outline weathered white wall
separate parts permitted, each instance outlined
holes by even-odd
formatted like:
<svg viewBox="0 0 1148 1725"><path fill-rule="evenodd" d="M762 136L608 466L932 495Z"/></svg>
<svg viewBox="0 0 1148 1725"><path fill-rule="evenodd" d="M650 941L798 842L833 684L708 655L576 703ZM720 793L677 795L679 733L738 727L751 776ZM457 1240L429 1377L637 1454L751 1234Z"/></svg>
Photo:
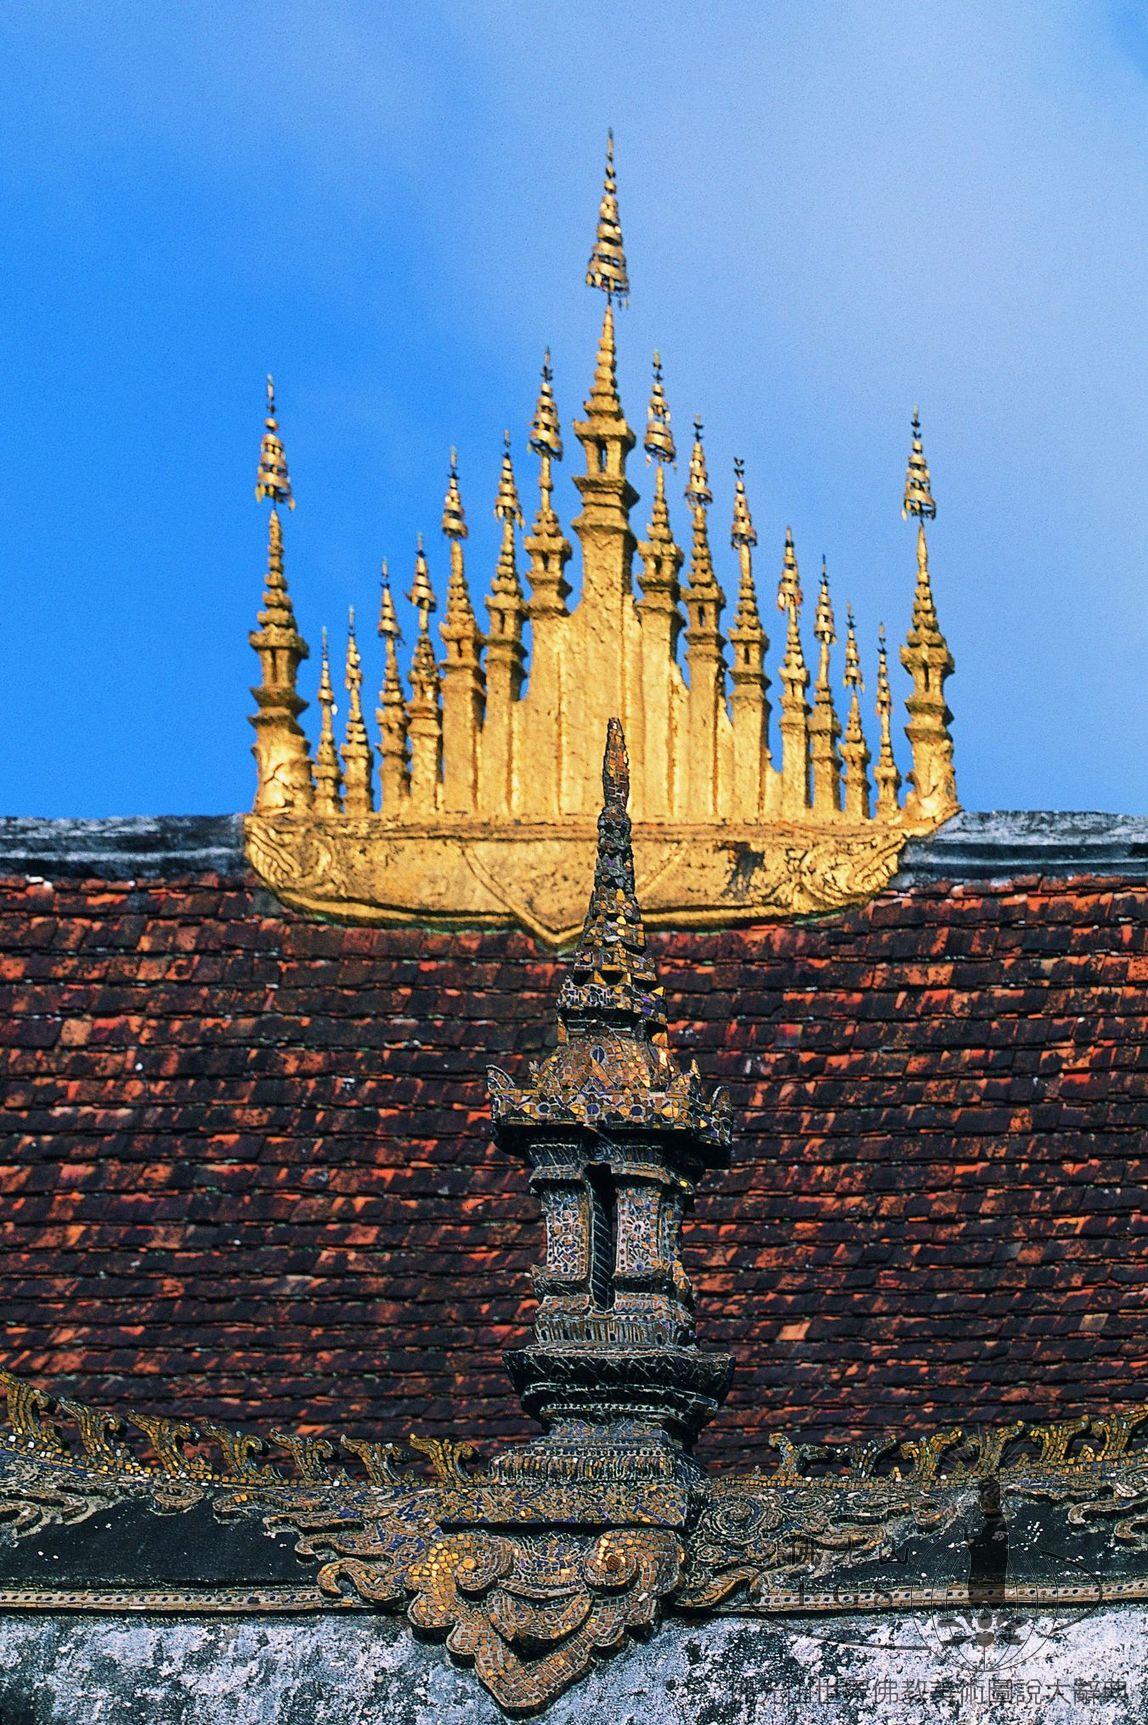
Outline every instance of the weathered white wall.
<svg viewBox="0 0 1148 1725"><path fill-rule="evenodd" d="M646 1645L633 1645L552 1705L545 1718L553 1725L724 1725L952 1725L978 1719L1047 1725L1121 1725L1148 1720L1148 1609L1127 1605L1081 1615L944 1619L940 1614L762 1620L723 1618L696 1625L671 1622ZM497 1725L504 1717L469 1672L452 1667L442 1647L418 1642L400 1621L344 1616L205 1620L16 1614L0 1620L0 1721L7 1725ZM945 1645L976 1630L981 1639Z"/></svg>

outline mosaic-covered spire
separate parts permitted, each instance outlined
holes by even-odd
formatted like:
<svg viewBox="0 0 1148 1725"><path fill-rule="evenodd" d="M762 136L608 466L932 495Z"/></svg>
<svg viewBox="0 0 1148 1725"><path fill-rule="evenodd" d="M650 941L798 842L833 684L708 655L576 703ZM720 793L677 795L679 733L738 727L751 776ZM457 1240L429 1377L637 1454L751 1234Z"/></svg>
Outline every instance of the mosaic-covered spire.
<svg viewBox="0 0 1148 1725"><path fill-rule="evenodd" d="M563 1034L595 1024L622 1026L664 1045L666 1026L662 996L647 948L643 921L636 894L629 808L629 764L620 721L610 718L602 770L603 804L599 819L594 881L583 930L559 997L559 1018Z"/></svg>
<svg viewBox="0 0 1148 1725"><path fill-rule="evenodd" d="M530 1081L519 1089L497 1068L488 1075L495 1122L515 1124L538 1120L607 1124L611 1120L691 1133L704 1143L720 1147L729 1142L731 1114L728 1095L722 1090L707 1098L694 1065L684 1071L669 1051L664 998L648 948L636 887L629 812L629 764L620 720L610 718L602 771L603 803L599 817L593 886L581 936L570 961L558 998L558 1048L532 1069Z"/></svg>

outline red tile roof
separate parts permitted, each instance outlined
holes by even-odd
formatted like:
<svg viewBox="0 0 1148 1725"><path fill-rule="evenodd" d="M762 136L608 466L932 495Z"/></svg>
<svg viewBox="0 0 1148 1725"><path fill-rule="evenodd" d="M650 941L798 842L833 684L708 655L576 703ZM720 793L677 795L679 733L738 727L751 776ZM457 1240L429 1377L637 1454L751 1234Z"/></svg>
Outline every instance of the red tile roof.
<svg viewBox="0 0 1148 1725"><path fill-rule="evenodd" d="M247 879L203 873L147 882L7 880L0 891L0 1177L4 1216L0 1285L4 1364L87 1398L269 1426L281 1421L399 1436L407 1429L500 1439L526 1430L499 1357L524 1334L542 1233L523 1173L491 1146L482 1074L491 1058L511 1067L548 1046L556 988L556 963L522 933L340 928L285 913ZM1148 1354L1148 886L1141 880L1027 878L1006 884L925 883L820 923L652 937L678 1048L733 1091L734 1168L707 1184L688 1232L687 1261L699 1293L701 1340L737 1355L731 1401L702 1443L711 1457L758 1456L777 1428L825 1438L894 1427L1050 1415L1143 1398Z"/></svg>

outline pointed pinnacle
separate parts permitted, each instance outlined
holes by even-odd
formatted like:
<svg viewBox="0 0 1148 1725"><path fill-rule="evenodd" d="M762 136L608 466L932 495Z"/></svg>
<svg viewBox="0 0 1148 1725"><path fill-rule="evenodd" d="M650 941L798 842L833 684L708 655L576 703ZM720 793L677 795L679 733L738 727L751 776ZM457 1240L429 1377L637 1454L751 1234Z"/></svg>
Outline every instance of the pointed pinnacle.
<svg viewBox="0 0 1148 1725"><path fill-rule="evenodd" d="M431 582L421 534L418 540L412 588L408 596L409 601L419 612L419 634L426 637L429 627L429 617L438 607Z"/></svg>
<svg viewBox="0 0 1148 1725"><path fill-rule="evenodd" d="M458 465L457 450L452 447L450 454L450 463L448 485L444 503L441 527L444 536L452 540L460 540L467 537L468 533L458 480Z"/></svg>
<svg viewBox="0 0 1148 1725"><path fill-rule="evenodd" d="M393 600L387 560L383 559L381 566L380 608L378 626L378 634L391 645L402 639Z"/></svg>
<svg viewBox="0 0 1148 1725"><path fill-rule="evenodd" d="M671 425L671 414L663 387L662 366L660 355L656 350L653 357L653 380L649 405L644 447L648 458L661 463L676 463L677 453Z"/></svg>
<svg viewBox="0 0 1148 1725"><path fill-rule="evenodd" d="M495 518L523 526L523 517L516 487L510 448L510 431L504 431L504 451L502 462L499 487L494 508Z"/></svg>
<svg viewBox="0 0 1148 1725"><path fill-rule="evenodd" d="M709 486L708 475L702 438L703 426L700 416L694 419L694 440L691 453L688 481L685 496L695 509L706 508L712 501L712 492Z"/></svg>
<svg viewBox="0 0 1148 1725"><path fill-rule="evenodd" d="M267 399L265 426L261 444L255 496L258 501L270 500L273 505L284 503L293 511L295 504L287 463L277 421L273 378L269 374L266 381Z"/></svg>
<svg viewBox="0 0 1148 1725"><path fill-rule="evenodd" d="M529 446L535 454L561 460L563 453L560 422L553 390L553 378L550 349L546 348L541 371L540 389L530 433Z"/></svg>
<svg viewBox="0 0 1148 1725"><path fill-rule="evenodd" d="M362 680L361 660L356 637L354 606L350 606L348 614L348 637L345 676L345 684L350 696L349 716L354 717L357 711Z"/></svg>
<svg viewBox="0 0 1148 1725"><path fill-rule="evenodd" d="M815 614L814 637L827 647L836 642L835 622L830 594L826 560L823 556L822 561L817 605Z"/></svg>
<svg viewBox="0 0 1148 1725"><path fill-rule="evenodd" d="M324 624L321 634L321 663L318 693L318 701L326 708L334 708L334 695L330 672L328 641L328 631Z"/></svg>
<svg viewBox="0 0 1148 1725"><path fill-rule="evenodd" d="M936 518L936 504L932 494L930 472L923 450L919 412L915 406L912 421L912 445L907 470L902 511L903 519L915 514L919 521Z"/></svg>
<svg viewBox="0 0 1148 1725"><path fill-rule="evenodd" d="M614 161L614 143L612 129L608 134L603 194L600 204L595 243L587 266L586 283L605 292L609 302L616 297L624 304L629 294L629 282L618 209L617 188Z"/></svg>
<svg viewBox="0 0 1148 1725"><path fill-rule="evenodd" d="M796 613L802 604L803 599L793 537L791 528L787 527L786 531L782 573L780 578L777 603L779 609Z"/></svg>
<svg viewBox="0 0 1148 1725"><path fill-rule="evenodd" d="M864 682L856 636L854 614L851 604L847 609L847 631L845 649L845 664L843 678L845 685L857 689L864 689Z"/></svg>
<svg viewBox="0 0 1148 1725"><path fill-rule="evenodd" d="M735 491L731 543L734 548L755 546L757 542L757 535L752 522L744 481L744 462L736 458L734 463L735 479Z"/></svg>
<svg viewBox="0 0 1148 1725"><path fill-rule="evenodd" d="M878 640L878 666L876 690L876 709L883 718L888 718L892 712L892 698L889 680L886 635L884 622L879 625Z"/></svg>

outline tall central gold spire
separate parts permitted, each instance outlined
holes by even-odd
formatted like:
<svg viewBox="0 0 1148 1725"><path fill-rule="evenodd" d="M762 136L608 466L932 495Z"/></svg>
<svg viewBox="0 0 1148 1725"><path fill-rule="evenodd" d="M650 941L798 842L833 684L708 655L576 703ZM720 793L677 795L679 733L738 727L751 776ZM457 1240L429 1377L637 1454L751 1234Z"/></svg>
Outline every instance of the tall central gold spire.
<svg viewBox="0 0 1148 1725"><path fill-rule="evenodd" d="M595 243L587 267L586 284L606 292L608 301L617 298L624 304L629 294L629 281L619 214L614 158L614 138L612 128L608 133L603 193L600 205Z"/></svg>

